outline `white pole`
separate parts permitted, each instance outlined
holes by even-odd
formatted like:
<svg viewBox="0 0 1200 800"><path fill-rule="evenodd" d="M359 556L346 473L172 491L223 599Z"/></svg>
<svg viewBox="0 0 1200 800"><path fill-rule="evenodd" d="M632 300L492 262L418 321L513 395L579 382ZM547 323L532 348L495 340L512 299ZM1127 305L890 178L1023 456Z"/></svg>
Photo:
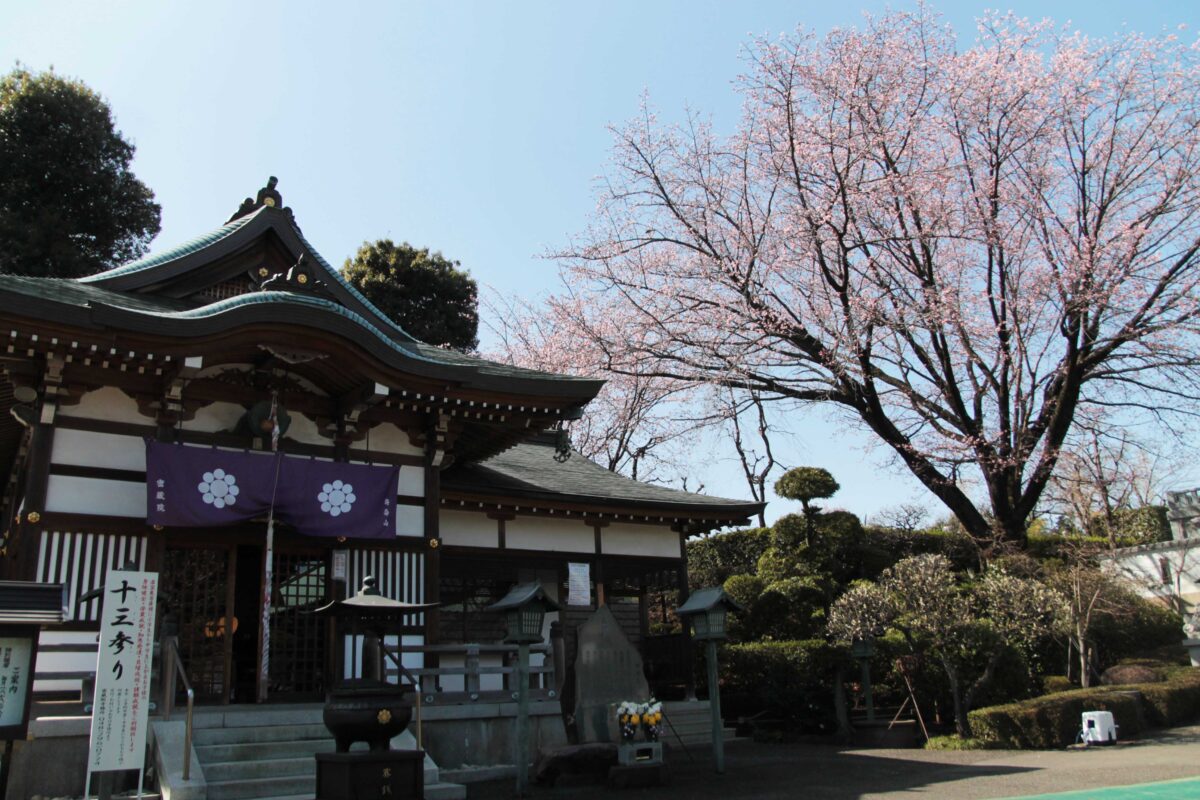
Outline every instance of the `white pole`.
<svg viewBox="0 0 1200 800"><path fill-rule="evenodd" d="M256 694L258 702L264 702L267 698L267 690L269 674L269 664L271 601L273 574L273 544L274 530L273 507L268 518L265 544L261 601L262 605L262 617L260 627L260 635L261 651L259 680Z"/></svg>
<svg viewBox="0 0 1200 800"><path fill-rule="evenodd" d="M257 702L264 702L267 698L269 676L271 599L273 574L274 505L281 465L282 454L275 452L276 467L265 541L261 603L262 607L262 617L260 625L260 641L261 653L258 685L256 689ZM273 439L273 448L278 440ZM274 403L271 414L274 415Z"/></svg>

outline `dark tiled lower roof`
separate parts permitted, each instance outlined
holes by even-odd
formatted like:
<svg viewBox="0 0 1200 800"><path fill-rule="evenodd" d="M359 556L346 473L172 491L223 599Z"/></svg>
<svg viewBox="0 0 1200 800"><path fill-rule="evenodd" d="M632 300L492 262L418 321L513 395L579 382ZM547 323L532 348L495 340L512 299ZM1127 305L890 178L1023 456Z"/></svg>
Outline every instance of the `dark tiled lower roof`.
<svg viewBox="0 0 1200 800"><path fill-rule="evenodd" d="M17 293L26 297L81 308L103 304L144 313L172 313L186 310L195 304L182 300L152 295L114 291L73 279L9 275L0 275L0 291Z"/></svg>
<svg viewBox="0 0 1200 800"><path fill-rule="evenodd" d="M554 460L555 448L552 439L542 436L530 442L521 444L478 464L455 465L442 474L442 487L449 491L490 496L502 495L544 500L577 502L652 509L696 517L741 515L752 516L760 511L760 504L744 500L725 498L687 492L637 481L605 469L574 450L567 461L560 463Z"/></svg>

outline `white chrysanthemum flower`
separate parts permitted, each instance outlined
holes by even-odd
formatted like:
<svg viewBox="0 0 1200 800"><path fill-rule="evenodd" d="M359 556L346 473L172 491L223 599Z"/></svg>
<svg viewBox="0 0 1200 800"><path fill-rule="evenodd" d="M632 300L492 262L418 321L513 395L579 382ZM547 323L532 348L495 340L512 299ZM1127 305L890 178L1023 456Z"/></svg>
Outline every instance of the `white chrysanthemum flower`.
<svg viewBox="0 0 1200 800"><path fill-rule="evenodd" d="M336 480L331 483L325 483L317 497L322 511L336 517L351 510L353 504L357 499L353 492L353 486L340 480Z"/></svg>
<svg viewBox="0 0 1200 800"><path fill-rule="evenodd" d="M236 477L219 468L209 472L205 472L197 488L200 493L204 502L220 509L234 504L241 489L236 485Z"/></svg>

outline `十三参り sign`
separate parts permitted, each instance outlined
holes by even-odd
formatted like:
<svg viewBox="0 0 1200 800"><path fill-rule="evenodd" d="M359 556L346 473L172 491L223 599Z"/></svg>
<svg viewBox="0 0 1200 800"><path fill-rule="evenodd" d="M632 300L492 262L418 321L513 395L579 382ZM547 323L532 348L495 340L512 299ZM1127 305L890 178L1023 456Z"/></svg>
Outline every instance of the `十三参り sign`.
<svg viewBox="0 0 1200 800"><path fill-rule="evenodd" d="M158 573L117 570L108 573L101 610L102 617L90 740L88 771L141 770L144 762L155 618L155 604L158 586Z"/></svg>

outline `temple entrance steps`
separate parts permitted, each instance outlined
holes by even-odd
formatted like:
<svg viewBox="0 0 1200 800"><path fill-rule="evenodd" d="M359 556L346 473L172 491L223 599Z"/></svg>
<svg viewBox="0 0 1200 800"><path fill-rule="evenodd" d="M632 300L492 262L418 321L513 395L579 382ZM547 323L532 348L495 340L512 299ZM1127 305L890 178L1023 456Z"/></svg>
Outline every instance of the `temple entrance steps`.
<svg viewBox="0 0 1200 800"><path fill-rule="evenodd" d="M267 705L198 709L194 718L193 751L195 755L187 788L194 789L199 780L209 800L312 800L315 787L315 753L334 751L334 742L321 720L321 705L271 706ZM441 782L437 766L427 754L425 761L425 797L429 800L459 800L466 797L466 788L460 785ZM416 747L412 734L407 732L393 739L392 747L398 749ZM160 771L164 781L179 776L182 765L166 764ZM182 716L175 713L171 725ZM183 796L198 796L182 791ZM365 748L360 742L354 749Z"/></svg>

